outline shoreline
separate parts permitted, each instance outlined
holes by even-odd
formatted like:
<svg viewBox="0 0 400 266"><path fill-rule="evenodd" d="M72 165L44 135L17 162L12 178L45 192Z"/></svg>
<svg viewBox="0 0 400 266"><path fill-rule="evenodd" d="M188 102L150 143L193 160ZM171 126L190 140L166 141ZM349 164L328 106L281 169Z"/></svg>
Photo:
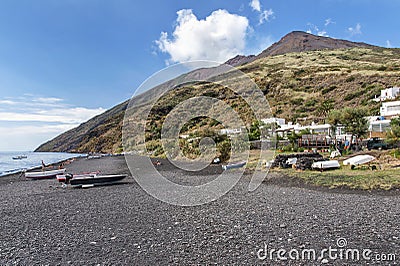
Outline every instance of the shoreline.
<svg viewBox="0 0 400 266"><path fill-rule="evenodd" d="M39 166L35 166L28 168L20 169L13 171L15 170L8 170L4 172L5 174L0 175L0 179L4 177L6 177L14 175L20 175L25 172L31 171L38 170L42 168L42 166L38 165ZM88 156L87 155L77 154L77 156L75 156L55 162L47 164L46 167L56 167L57 165L64 164L67 162L73 161L71 163L75 160L80 158L84 158ZM72 154L74 153L69 153Z"/></svg>

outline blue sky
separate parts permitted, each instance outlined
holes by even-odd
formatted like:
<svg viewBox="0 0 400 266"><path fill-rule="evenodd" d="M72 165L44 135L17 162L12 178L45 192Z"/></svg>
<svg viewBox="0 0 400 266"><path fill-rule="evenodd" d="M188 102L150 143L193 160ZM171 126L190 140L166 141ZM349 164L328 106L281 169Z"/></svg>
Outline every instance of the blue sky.
<svg viewBox="0 0 400 266"><path fill-rule="evenodd" d="M189 60L203 59L223 62L237 54L257 54L293 30L309 31L316 34L355 41L361 41L385 47L400 47L398 12L400 8L400 1L390 0L307 0L299 1L267 0L219 0L205 1L183 0L147 1L53 0L2 0L0 7L0 150L32 150L45 141L103 111L131 97L138 86L150 76L168 65Z"/></svg>

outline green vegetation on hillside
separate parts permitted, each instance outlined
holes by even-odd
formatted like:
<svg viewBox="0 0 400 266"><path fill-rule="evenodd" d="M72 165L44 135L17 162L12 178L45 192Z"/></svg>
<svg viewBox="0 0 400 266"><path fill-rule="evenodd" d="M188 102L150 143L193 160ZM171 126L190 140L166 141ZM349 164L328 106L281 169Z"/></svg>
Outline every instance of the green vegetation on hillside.
<svg viewBox="0 0 400 266"><path fill-rule="evenodd" d="M288 121L303 123L318 122L324 122L330 110L346 108L365 107L368 111L367 115L378 115L380 104L370 100L380 94L380 90L392 86L400 86L400 49L370 48L353 48L351 49L329 50L294 53L261 58L250 63L237 67L252 78L262 91L269 102L274 116L284 118ZM42 145L37 151L108 152L118 152L122 151L121 132L124 114L127 103L124 103L83 124L77 128L69 131ZM148 144L155 152L159 147L159 139L162 123L169 112L180 102L191 97L200 95L213 97L225 102L238 112L249 130L251 123L255 120L253 114L244 101L229 89L212 83L200 83L184 84L172 90L154 104L147 125L146 139L152 141ZM181 134L193 134L197 130L204 130L208 128L218 131L222 126L211 119L201 118L183 128ZM136 112L141 112L146 104L151 101L151 91L138 101ZM157 150L156 154L162 154L162 150Z"/></svg>

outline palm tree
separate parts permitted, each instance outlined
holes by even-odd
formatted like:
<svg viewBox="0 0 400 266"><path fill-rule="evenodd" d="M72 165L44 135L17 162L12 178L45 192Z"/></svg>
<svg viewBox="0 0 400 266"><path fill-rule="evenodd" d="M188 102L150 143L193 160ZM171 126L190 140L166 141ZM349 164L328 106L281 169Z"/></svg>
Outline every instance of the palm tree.
<svg viewBox="0 0 400 266"><path fill-rule="evenodd" d="M334 101L330 99L326 100L325 100L322 102L320 104L317 108L317 113L322 119L323 117L324 123L326 123L326 119L329 113L334 107Z"/></svg>

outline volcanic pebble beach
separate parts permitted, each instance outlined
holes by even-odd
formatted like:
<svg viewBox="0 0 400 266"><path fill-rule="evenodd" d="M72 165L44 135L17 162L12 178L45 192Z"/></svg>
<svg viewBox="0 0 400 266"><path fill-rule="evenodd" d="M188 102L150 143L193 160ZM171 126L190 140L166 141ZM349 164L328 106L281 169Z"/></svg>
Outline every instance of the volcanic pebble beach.
<svg viewBox="0 0 400 266"><path fill-rule="evenodd" d="M255 265L259 264L282 265L317 265L328 262L332 265L366 264L393 265L400 259L400 197L396 195L385 195L362 193L340 193L264 182L255 192L247 192L249 179L244 176L232 190L222 197L210 203L192 207L183 207L171 205L158 200L145 192L130 175L124 157L106 157L92 160L81 158L66 166L68 172L76 173L94 171L110 174L128 174L121 184L82 189L64 188L55 180L29 180L17 174L0 178L0 265L199 265L220 264ZM338 248L339 240L345 240L346 248L372 251L369 261L322 258L313 260L281 260L275 252L272 259L264 253L275 249L294 250L314 249L317 253L328 247ZM208 174L190 175L176 169L164 162L159 168L160 173L184 183L192 179L196 184L219 174L220 170L212 169ZM394 253L394 261L378 261L378 255Z"/></svg>

